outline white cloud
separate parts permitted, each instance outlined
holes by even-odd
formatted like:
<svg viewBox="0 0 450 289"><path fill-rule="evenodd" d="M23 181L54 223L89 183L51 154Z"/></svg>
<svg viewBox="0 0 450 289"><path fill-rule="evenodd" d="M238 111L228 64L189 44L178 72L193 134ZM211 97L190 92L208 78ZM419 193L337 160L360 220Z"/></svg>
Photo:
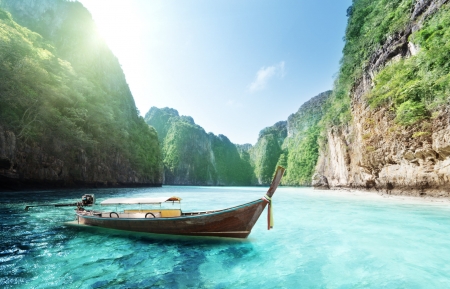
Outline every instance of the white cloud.
<svg viewBox="0 0 450 289"><path fill-rule="evenodd" d="M279 63L268 67L264 67L260 68L256 74L255 80L249 85L249 90L252 94L253 93L257 91L265 89L269 80L274 77L283 78L285 74L284 68L285 64L283 60Z"/></svg>

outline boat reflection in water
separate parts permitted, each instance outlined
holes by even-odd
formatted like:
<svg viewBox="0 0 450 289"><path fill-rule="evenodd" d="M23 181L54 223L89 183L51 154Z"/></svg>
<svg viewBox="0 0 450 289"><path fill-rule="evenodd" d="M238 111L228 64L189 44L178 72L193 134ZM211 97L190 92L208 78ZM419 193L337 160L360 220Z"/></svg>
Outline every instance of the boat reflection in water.
<svg viewBox="0 0 450 289"><path fill-rule="evenodd" d="M184 212L180 209L141 209L123 210L123 212L86 210L83 206L79 206L76 210L77 224L91 226L130 231L162 234L200 236L230 237L235 238L247 238L265 207L269 204L268 223L268 228L271 228L273 220L271 214L271 199L282 178L285 168L278 167L271 185L265 196L260 199L234 207L218 210L198 212ZM165 197L161 198L114 198L106 200L100 203L105 206L120 205L132 205L161 204L167 202L180 202L182 199L175 197Z"/></svg>

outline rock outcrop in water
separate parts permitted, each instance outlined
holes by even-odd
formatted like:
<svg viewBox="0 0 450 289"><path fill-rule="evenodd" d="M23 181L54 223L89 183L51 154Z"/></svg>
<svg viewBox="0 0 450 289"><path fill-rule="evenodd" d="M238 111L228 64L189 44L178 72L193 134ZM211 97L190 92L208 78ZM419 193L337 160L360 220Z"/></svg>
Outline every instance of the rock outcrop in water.
<svg viewBox="0 0 450 289"><path fill-rule="evenodd" d="M330 121L324 132L325 141L321 147L314 182L316 186L337 188L344 187L369 189L395 194L446 197L450 196L450 113L448 103L449 80L448 57L450 51L448 47L450 8L446 0L423 0L421 1L398 1L385 11L386 18L396 12L401 18L398 27L387 26L385 21L376 27L385 25L387 33L379 45L374 45L373 52L360 59L367 59L362 71L346 68L344 63L351 63L348 57L357 55L354 42L368 42L367 35L363 34L364 25L376 26L377 20L369 14L383 4L380 0L366 5L360 1L355 1L347 30L347 43L344 52L343 66L338 82L344 83L350 72L359 77L348 83L349 107L347 111L351 113L351 120L337 125ZM339 107L336 103L347 99L334 92L334 106Z"/></svg>
<svg viewBox="0 0 450 289"><path fill-rule="evenodd" d="M162 179L161 154L155 130L147 125L138 114L130 91L119 63L104 42L98 35L90 13L78 2L58 0L0 0L0 7L0 32L1 39L0 60L0 189L12 189L45 187L161 185Z"/></svg>

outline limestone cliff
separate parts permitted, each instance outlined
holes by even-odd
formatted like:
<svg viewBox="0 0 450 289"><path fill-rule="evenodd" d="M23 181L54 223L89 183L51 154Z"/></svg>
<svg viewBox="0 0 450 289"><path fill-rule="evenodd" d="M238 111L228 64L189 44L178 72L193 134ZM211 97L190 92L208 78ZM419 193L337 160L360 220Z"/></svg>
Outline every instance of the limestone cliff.
<svg viewBox="0 0 450 289"><path fill-rule="evenodd" d="M272 180L275 169L279 164L287 169L283 182L284 185L311 185L311 179L318 156L319 129L318 124L326 110L331 91L327 91L316 96L303 104L296 113L289 116L287 121L281 121L261 130L257 141L254 147L250 144L238 145L231 143L227 137L223 135L208 134L188 116L180 116L176 110L171 108L160 108L152 107L145 116L146 122L156 129L161 144L165 178L164 184L183 185L269 185Z"/></svg>
<svg viewBox="0 0 450 289"><path fill-rule="evenodd" d="M287 135L287 121L280 121L270 127L267 127L260 131L257 143L249 150L251 163L255 172L256 180L256 184L261 185L268 185L272 180L275 168L282 152L282 145Z"/></svg>
<svg viewBox="0 0 450 289"><path fill-rule="evenodd" d="M253 182L254 184L265 185L270 184L275 169L279 164L287 169L282 181L282 185L311 185L311 179L318 156L318 145L319 129L318 124L327 108L327 102L331 94L331 90L320 94L312 98L303 104L296 113L290 115L287 121L281 121L270 127L261 130L257 143L252 147L248 149L250 156L251 163L255 172L256 178Z"/></svg>
<svg viewBox="0 0 450 289"><path fill-rule="evenodd" d="M328 100L332 93L332 91L330 90L319 94L313 97L307 101L299 108L297 112L292 114L288 117L287 124L287 138L293 138L302 133L306 131L312 126L316 125L321 120L324 113L326 109L326 105Z"/></svg>
<svg viewBox="0 0 450 289"><path fill-rule="evenodd" d="M135 167L130 163L130 159L125 157L119 152L106 158L102 156L93 156L81 148L68 152L69 148L65 145L61 146L58 151L51 151L59 148L44 147L34 144L28 144L21 141L14 132L0 127L0 190L12 190L46 188L85 187L138 186L160 186L162 182L161 172L157 171L155 176L150 172L144 173L136 171ZM60 146L58 139L54 139L54 146ZM157 132L153 132L153 139L147 139L154 142Z"/></svg>
<svg viewBox="0 0 450 289"><path fill-rule="evenodd" d="M248 159L248 154L242 151L238 151L238 147L234 144L230 142L228 138L222 135L217 136L211 133L206 133L204 129L195 123L191 116L180 116L175 109L152 107L146 114L145 119L147 123L155 128L158 134L162 149L162 155L164 166L164 184L179 185L249 185L252 177L252 171Z"/></svg>
<svg viewBox="0 0 450 289"><path fill-rule="evenodd" d="M319 123L327 109L327 104L332 92L326 91L314 97L302 105L297 112L289 116L287 123L288 133L283 145L284 151L287 152L286 157L286 172L282 184L287 185L298 185L307 186L311 185L311 181L319 154L320 130ZM280 162L281 166L284 163Z"/></svg>
<svg viewBox="0 0 450 289"><path fill-rule="evenodd" d="M91 15L80 3L60 0L0 0L0 7L0 31L2 39L0 53L0 149L0 189L12 189L32 187L112 186L160 185L162 181L160 150L155 130L149 127L138 114L124 75L116 58L97 34Z"/></svg>
<svg viewBox="0 0 450 289"><path fill-rule="evenodd" d="M449 36L448 27L450 11L448 1L440 0L423 0L419 1L396 1L396 6L385 12L386 17L395 12L399 15L404 12L405 16L397 27L387 26L385 36L366 57L361 56L363 69L359 71L355 68L341 69L339 82L344 83L349 70L356 76L342 95L347 91L350 98L348 110L351 114L351 120L337 125L329 122L324 134L326 141L322 144L313 184L319 186L363 188L398 194L411 195L450 196L450 113L448 106L449 71L447 58L450 52L445 44ZM347 42L344 51L344 67L347 60L346 55L356 55L354 47L349 38L353 41L371 41L363 34L358 35L358 39L352 37L361 31L364 24L358 24L354 14L375 26L367 5L358 7L359 1L355 1L347 30ZM335 92L334 99L346 99Z"/></svg>

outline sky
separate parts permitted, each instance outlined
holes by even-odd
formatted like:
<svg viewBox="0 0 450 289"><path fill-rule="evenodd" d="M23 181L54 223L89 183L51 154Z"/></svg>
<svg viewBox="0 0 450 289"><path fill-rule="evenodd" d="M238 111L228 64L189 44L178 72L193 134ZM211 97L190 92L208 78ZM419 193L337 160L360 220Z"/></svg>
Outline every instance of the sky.
<svg viewBox="0 0 450 289"><path fill-rule="evenodd" d="M286 120L290 114L295 113L303 103L322 92L332 89L337 74L344 44L343 39L347 22L346 11L352 0L298 0L294 1L240 0L79 0L91 13L101 35L120 62L140 113L143 117L152 106L174 108L182 115L189 115L208 132L225 135L235 144L255 144L260 130L279 121Z"/></svg>

